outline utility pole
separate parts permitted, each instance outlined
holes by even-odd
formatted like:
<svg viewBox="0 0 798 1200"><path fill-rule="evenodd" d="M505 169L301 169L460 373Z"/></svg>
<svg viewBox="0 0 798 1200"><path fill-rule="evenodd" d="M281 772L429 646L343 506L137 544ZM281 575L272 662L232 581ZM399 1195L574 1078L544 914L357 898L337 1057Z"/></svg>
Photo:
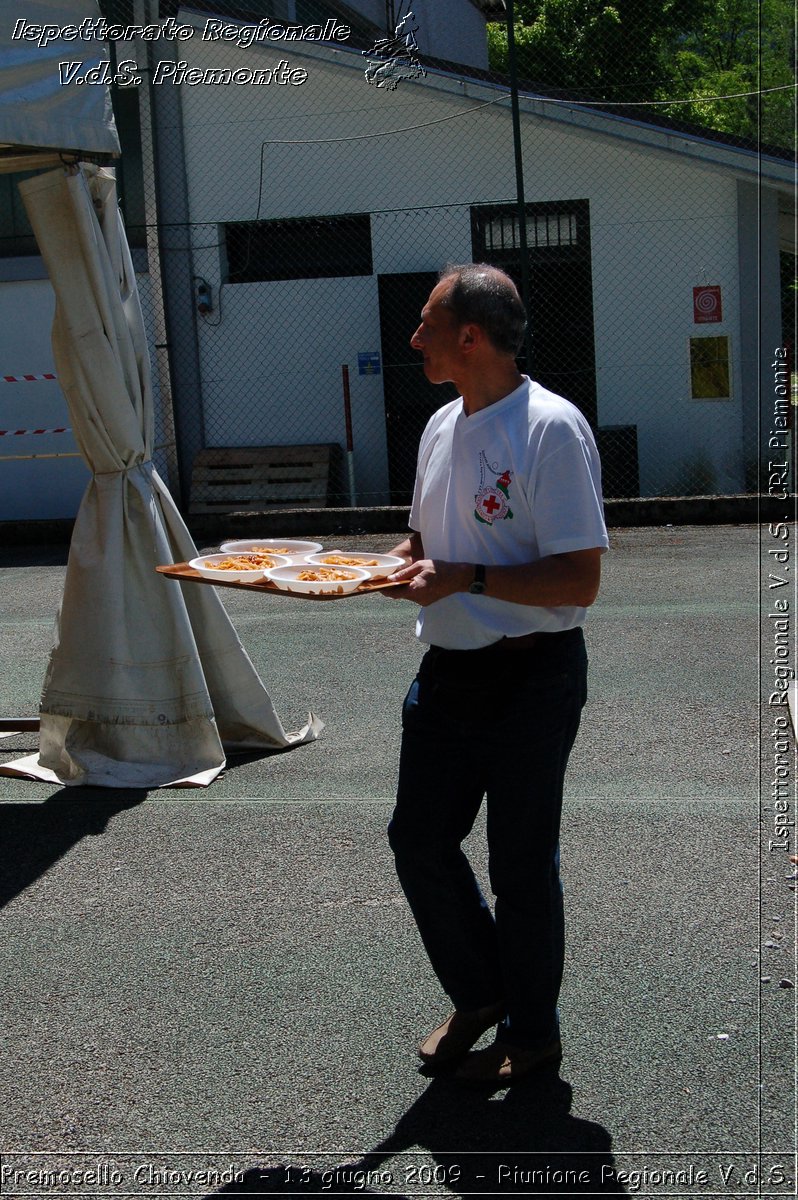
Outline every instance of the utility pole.
<svg viewBox="0 0 798 1200"><path fill-rule="evenodd" d="M521 295L529 319L529 280L526 218L519 104L518 97L514 28L514 0L505 0L507 17L508 61L510 76L517 201L519 238L519 247L521 258ZM528 318L525 339L526 362L527 374L532 372L531 335L530 324Z"/></svg>

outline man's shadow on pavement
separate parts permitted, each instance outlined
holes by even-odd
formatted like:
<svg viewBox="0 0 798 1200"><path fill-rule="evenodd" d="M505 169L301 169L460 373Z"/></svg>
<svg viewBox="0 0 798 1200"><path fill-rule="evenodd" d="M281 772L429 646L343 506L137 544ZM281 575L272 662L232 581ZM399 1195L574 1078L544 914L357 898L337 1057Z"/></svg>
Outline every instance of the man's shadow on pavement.
<svg viewBox="0 0 798 1200"><path fill-rule="evenodd" d="M149 792L142 789L127 789L99 797L95 788L62 788L43 802L0 803L0 907L4 906L42 875L85 837L103 834L111 817L144 801Z"/></svg>
<svg viewBox="0 0 798 1200"><path fill-rule="evenodd" d="M241 1180L222 1188L214 1195L379 1195L385 1197L409 1197L448 1189L453 1194L561 1194L566 1195L627 1194L616 1176L610 1134L601 1125L571 1116L572 1088L552 1069L540 1072L499 1093L461 1088L442 1076L435 1079L399 1122L394 1132L357 1161L347 1160L332 1168L287 1162L248 1169Z"/></svg>

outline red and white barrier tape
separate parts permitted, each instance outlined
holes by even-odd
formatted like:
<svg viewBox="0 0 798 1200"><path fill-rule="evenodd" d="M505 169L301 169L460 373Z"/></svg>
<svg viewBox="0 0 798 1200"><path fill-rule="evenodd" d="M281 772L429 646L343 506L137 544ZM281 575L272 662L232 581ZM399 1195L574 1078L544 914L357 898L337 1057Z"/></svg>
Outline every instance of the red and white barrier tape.
<svg viewBox="0 0 798 1200"><path fill-rule="evenodd" d="M66 427L61 428L45 429L35 429L29 430L25 429L11 430L0 430L0 437L5 436L35 435L48 434L56 434L72 432L70 428Z"/></svg>
<svg viewBox="0 0 798 1200"><path fill-rule="evenodd" d="M73 432L67 427L44 429L12 429L0 430L0 437L9 436L46 435ZM58 377L52 373L26 374L22 376L5 375L0 377L0 382L14 383L36 381L55 381Z"/></svg>
<svg viewBox="0 0 798 1200"><path fill-rule="evenodd" d="M0 430L0 437L9 436L44 435L72 432L68 427L47 429L43 428L37 429L30 429ZM5 375L0 377L0 382L14 383L36 381L53 381L57 379L56 375L52 373L26 374L22 376Z"/></svg>
<svg viewBox="0 0 798 1200"><path fill-rule="evenodd" d="M56 380L57 376L54 374L34 374L19 376L8 375L0 376L0 381L10 383L47 380L45 381Z"/></svg>

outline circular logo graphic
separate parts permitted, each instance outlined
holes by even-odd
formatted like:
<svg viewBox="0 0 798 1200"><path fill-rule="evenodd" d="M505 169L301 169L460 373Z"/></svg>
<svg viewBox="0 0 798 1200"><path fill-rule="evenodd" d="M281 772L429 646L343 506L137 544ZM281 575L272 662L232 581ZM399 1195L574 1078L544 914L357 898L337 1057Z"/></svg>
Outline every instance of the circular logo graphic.
<svg viewBox="0 0 798 1200"><path fill-rule="evenodd" d="M715 289L697 290L695 299L696 309L703 315L712 315L717 312L719 305L719 295Z"/></svg>
<svg viewBox="0 0 798 1200"><path fill-rule="evenodd" d="M503 519L509 509L506 497L498 488L487 486L480 491L476 498L476 510L480 517L489 523Z"/></svg>

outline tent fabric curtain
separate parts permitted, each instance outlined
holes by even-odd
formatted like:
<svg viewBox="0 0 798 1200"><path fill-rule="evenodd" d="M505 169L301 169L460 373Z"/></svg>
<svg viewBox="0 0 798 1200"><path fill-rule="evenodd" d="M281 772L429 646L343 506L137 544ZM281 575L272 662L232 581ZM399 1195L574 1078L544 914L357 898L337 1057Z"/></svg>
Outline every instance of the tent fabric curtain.
<svg viewBox="0 0 798 1200"><path fill-rule="evenodd" d="M19 185L56 295L53 345L57 374L68 404L75 438L92 474L75 522L55 639L44 682L40 711L39 765L67 785L152 788L195 776L206 783L225 766L225 747L277 750L315 739L322 726L312 715L298 732L287 733L216 592L212 587L176 583L155 572L156 565L193 558L197 549L152 461L154 420L149 358L135 276L117 205L113 173L84 165L80 170L47 172Z"/></svg>

